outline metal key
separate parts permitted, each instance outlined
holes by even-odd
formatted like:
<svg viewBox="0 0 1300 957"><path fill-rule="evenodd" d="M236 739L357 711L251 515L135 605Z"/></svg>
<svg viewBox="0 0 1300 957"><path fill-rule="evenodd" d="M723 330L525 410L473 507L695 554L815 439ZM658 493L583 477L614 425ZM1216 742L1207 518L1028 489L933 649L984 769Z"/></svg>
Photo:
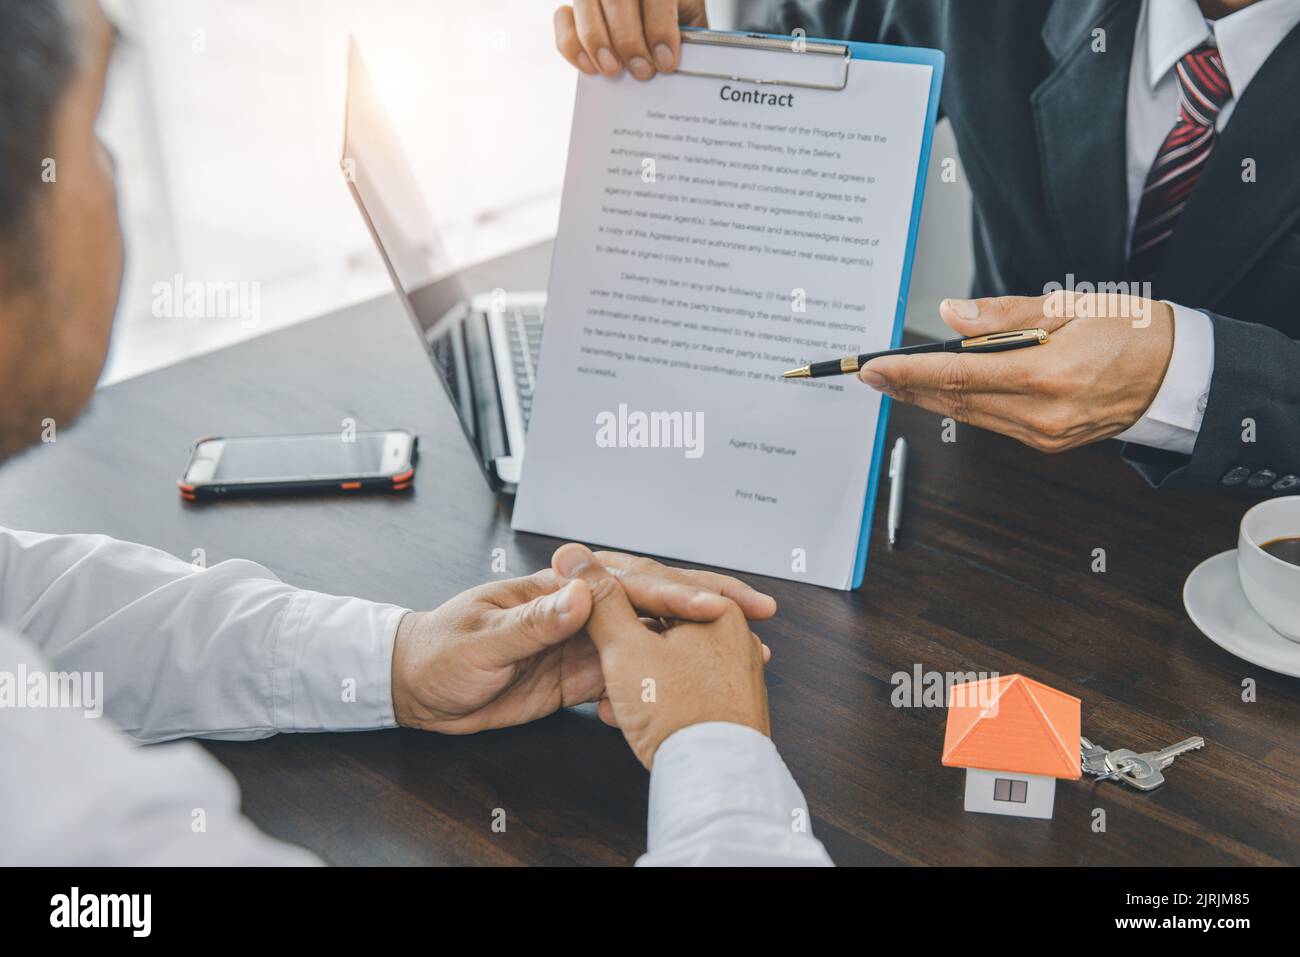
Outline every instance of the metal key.
<svg viewBox="0 0 1300 957"><path fill-rule="evenodd" d="M1081 767L1084 772L1092 775L1107 774L1104 760L1108 750L1095 744L1089 739L1081 736Z"/></svg>
<svg viewBox="0 0 1300 957"><path fill-rule="evenodd" d="M1118 749L1106 755L1106 763L1114 772L1113 776L1135 788L1145 791L1153 790L1164 783L1161 765L1157 762L1153 763L1145 757L1129 749Z"/></svg>
<svg viewBox="0 0 1300 957"><path fill-rule="evenodd" d="M1186 752L1202 748L1206 744L1201 736L1193 736L1158 751L1145 753L1140 756L1156 765L1162 769L1170 766L1176 757Z"/></svg>
<svg viewBox="0 0 1300 957"><path fill-rule="evenodd" d="M1103 747L1096 745L1085 737L1081 737L1081 769L1086 773L1095 777L1097 781L1112 780L1119 778L1123 773L1131 769L1131 762L1121 761L1114 765L1109 761L1111 753Z"/></svg>
<svg viewBox="0 0 1300 957"><path fill-rule="evenodd" d="M1110 753L1107 757L1107 763L1127 761L1131 766L1119 775L1120 780L1140 790L1148 791L1153 790L1164 783L1163 769L1169 767L1178 755L1204 746L1204 739L1198 736L1193 736L1163 749L1139 754L1123 749Z"/></svg>

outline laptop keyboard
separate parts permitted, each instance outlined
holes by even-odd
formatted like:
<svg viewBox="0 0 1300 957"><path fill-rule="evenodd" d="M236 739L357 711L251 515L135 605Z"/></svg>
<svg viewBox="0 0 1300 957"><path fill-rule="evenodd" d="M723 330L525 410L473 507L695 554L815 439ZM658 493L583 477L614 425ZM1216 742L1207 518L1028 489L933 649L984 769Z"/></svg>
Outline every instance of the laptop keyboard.
<svg viewBox="0 0 1300 957"><path fill-rule="evenodd" d="M511 362L514 371L525 429L530 421L544 313L542 307L526 306L508 308L503 315L510 348Z"/></svg>

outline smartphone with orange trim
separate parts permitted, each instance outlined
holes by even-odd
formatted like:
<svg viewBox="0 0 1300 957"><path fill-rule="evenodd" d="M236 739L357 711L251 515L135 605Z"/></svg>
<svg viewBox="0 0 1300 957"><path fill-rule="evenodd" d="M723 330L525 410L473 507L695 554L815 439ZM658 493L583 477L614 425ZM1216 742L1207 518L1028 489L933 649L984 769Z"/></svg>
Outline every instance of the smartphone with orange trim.
<svg viewBox="0 0 1300 957"><path fill-rule="evenodd" d="M369 491L407 492L413 486L419 437L406 430L365 431L343 430L330 433L207 437L194 442L186 469L177 483L183 500L199 502L229 497L297 493L330 492L353 494Z"/></svg>

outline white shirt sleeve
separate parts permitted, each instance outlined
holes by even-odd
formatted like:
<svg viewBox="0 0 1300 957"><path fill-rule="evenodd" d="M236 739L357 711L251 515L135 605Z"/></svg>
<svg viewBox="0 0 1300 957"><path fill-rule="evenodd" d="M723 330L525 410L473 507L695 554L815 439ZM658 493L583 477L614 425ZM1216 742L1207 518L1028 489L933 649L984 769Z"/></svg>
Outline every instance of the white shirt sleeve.
<svg viewBox="0 0 1300 957"><path fill-rule="evenodd" d="M391 660L396 629L406 608L294 589L257 564L236 560L201 569L156 549L93 535L50 535L0 529L0 767L24 768L22 775L0 775L0 861L7 863L313 863L314 857L266 838L238 814L238 790L227 772L191 744L137 751L115 734L117 724L140 743L190 736L253 739L284 731L349 730L395 726L391 698ZM648 850L638 864L831 864L812 832L806 802L769 739L752 728L709 722L678 731L659 747L651 777ZM25 693L16 677L41 670L80 675L81 707L21 707L4 697Z"/></svg>
<svg viewBox="0 0 1300 957"><path fill-rule="evenodd" d="M279 581L270 571L250 561L232 560L202 569L156 549L93 535L50 535L0 529L0 623L38 646L55 670L102 674L104 713L141 743L192 736L250 740L288 731L353 730L395 726L391 694L391 660L397 626L406 608L296 589Z"/></svg>
<svg viewBox="0 0 1300 957"><path fill-rule="evenodd" d="M1119 440L1190 455L1193 450L1207 403L1214 369L1214 344L1212 323L1205 313L1169 302L1174 314L1174 343L1169 365L1155 399L1137 423L1115 437Z"/></svg>
<svg viewBox="0 0 1300 957"><path fill-rule="evenodd" d="M708 722L681 729L662 742L654 757L650 788L647 851L638 861L638 866L716 865L721 866L830 866L832 862L820 842L812 835L810 816L803 796L770 739L752 728L725 722Z"/></svg>
<svg viewBox="0 0 1300 957"><path fill-rule="evenodd" d="M211 865L299 865L320 863L312 854L266 837L239 813L239 792L231 775L194 743L185 742L146 749L133 748L107 720L82 707L53 707L28 694L33 682L16 683L17 676L49 675L50 664L32 643L0 628L0 769L0 866Z"/></svg>

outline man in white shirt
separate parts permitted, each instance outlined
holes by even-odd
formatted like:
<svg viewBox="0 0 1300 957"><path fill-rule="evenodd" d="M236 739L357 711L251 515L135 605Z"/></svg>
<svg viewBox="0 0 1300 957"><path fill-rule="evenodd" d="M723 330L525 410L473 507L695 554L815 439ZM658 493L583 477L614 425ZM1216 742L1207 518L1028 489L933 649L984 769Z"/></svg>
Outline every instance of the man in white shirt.
<svg viewBox="0 0 1300 957"><path fill-rule="evenodd" d="M195 746L132 747L191 736L249 740L281 732L338 731L406 726L455 735L525 722L580 702L598 701L601 718L618 726L652 777L648 850L641 863L830 863L806 825L807 805L770 741L762 664L770 654L748 625L775 613L774 601L734 579L567 544L556 553L552 570L475 588L428 612L296 589L250 561L228 561L203 570L155 549L95 536L0 530L0 864L294 864L315 862L311 855L263 836L238 813L238 793L228 773ZM114 199L112 161L93 133L115 34L94 0L0 0L0 374L7 396L0 408L0 460L34 442L51 422L65 426L91 397L107 346L124 261ZM640 700L646 676L675 691L652 705ZM642 619L670 621L662 631L650 631Z"/></svg>
<svg viewBox="0 0 1300 957"><path fill-rule="evenodd" d="M1270 493L1300 491L1300 227L1300 178L1295 175L1300 123L1293 92L1300 87L1300 0L1043 0L1039 3L958 3L940 0L778 0L767 31L940 48L947 55L941 109L951 121L973 197L976 298L943 300L940 316L962 337L1039 325L1052 334L1046 347L997 354L888 357L864 365L859 378L893 397L1056 453L1110 437L1125 441L1124 456L1150 483L1243 486ZM555 33L558 50L583 73L614 75L625 67L640 80L675 68L681 51L678 25L707 26L704 0L579 0L556 10Z"/></svg>

